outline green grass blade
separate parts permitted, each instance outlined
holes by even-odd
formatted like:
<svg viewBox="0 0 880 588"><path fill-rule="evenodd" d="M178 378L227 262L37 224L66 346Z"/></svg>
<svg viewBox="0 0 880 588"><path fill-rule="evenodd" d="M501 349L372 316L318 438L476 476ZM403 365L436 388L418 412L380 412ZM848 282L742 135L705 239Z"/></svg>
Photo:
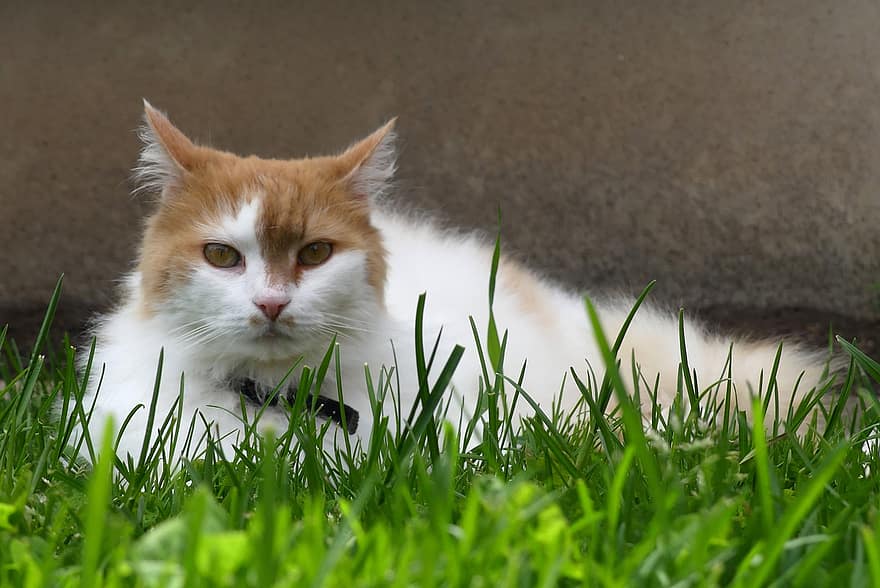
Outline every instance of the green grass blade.
<svg viewBox="0 0 880 588"><path fill-rule="evenodd" d="M614 355L602 329L597 311L589 299L585 298L586 308L596 341L602 354L608 376L622 412L627 442L635 446L638 460L647 479L648 487L653 499L662 502L665 491L661 481L660 468L655 454L649 450L648 445L640 415L629 396L621 378L616 357Z"/></svg>
<svg viewBox="0 0 880 588"><path fill-rule="evenodd" d="M33 347L30 360L29 365L33 365L38 356L45 345L61 294L64 275L62 274L57 281L54 289L49 301L46 311Z"/></svg>
<svg viewBox="0 0 880 588"><path fill-rule="evenodd" d="M838 335L836 338L838 342L855 360L875 382L880 383L880 363L872 359L854 345Z"/></svg>
<svg viewBox="0 0 880 588"><path fill-rule="evenodd" d="M501 243L501 212L499 207L498 216L498 229L494 245L489 280L489 317L487 331L487 351L494 373L501 371L501 345L497 326L494 313L494 301L495 297L496 281L500 259Z"/></svg>
<svg viewBox="0 0 880 588"><path fill-rule="evenodd" d="M100 561L105 529L110 508L111 487L114 456L112 445L113 431L112 419L108 419L105 425L101 452L89 483L84 533L82 564L82 586L99 586L100 568Z"/></svg>
<svg viewBox="0 0 880 588"><path fill-rule="evenodd" d="M753 547L741 562L734 581L735 586L756 586L763 585L774 571L785 544L793 535L798 526L809 513L811 509L823 494L826 486L837 472L846 455L847 444L841 444L832 450L818 469L815 475L784 513L770 536ZM758 562L757 569L753 571L754 562Z"/></svg>
<svg viewBox="0 0 880 588"><path fill-rule="evenodd" d="M680 308L678 317L679 331L680 359L681 365L681 369L686 391L688 395L690 406L690 410L699 420L701 413L701 405L699 399L699 395L692 377L691 370L688 359L686 344L685 330L684 311Z"/></svg>
<svg viewBox="0 0 880 588"><path fill-rule="evenodd" d="M158 398L161 385L162 370L164 365L164 348L161 348L159 354L153 390L150 404L147 415L147 421L138 464L138 470L143 470L144 466L146 462L152 434L158 402Z"/></svg>
<svg viewBox="0 0 880 588"><path fill-rule="evenodd" d="M770 467L767 444L765 436L764 412L760 397L755 397L752 402L753 418L753 435L755 458L757 495L758 494L762 520L765 534L769 535L773 531L775 522L774 517L773 496L770 479Z"/></svg>

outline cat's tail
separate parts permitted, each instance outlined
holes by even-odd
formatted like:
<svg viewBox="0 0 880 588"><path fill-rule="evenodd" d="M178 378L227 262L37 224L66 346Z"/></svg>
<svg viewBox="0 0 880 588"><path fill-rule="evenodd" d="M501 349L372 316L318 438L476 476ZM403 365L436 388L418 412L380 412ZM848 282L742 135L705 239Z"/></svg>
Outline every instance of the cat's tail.
<svg viewBox="0 0 880 588"><path fill-rule="evenodd" d="M682 351L678 317L654 309L642 307L627 331L619 355L626 374L630 373L630 358L634 357L640 376L640 389L656 390L658 403L665 408L670 406L679 390L684 390L683 354L695 389L700 396L703 415L707 413L706 408L721 408L730 389L731 404L751 415L753 398L757 396L767 400L766 422L776 419L783 420L798 409L803 401L830 388L829 381L839 374L841 364L827 350L813 349L792 341L752 340L716 334L695 321L685 321L684 355ZM831 398L823 394L820 401L827 403Z"/></svg>

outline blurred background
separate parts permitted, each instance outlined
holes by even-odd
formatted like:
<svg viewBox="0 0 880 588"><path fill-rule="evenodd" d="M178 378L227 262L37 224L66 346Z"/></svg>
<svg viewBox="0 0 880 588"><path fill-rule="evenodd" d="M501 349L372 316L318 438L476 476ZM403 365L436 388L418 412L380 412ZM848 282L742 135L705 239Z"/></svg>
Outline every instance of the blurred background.
<svg viewBox="0 0 880 588"><path fill-rule="evenodd" d="M33 336L59 273L66 276L56 327L77 333L90 314L112 305L116 279L130 266L149 204L130 197L129 173L139 151L135 131L145 96L192 137L222 149L278 157L335 152L397 114L401 142L399 203L431 211L452 225L494 231L498 206L502 208L504 248L551 277L591 292L636 292L656 278L655 302L681 307L725 328L765 335L791 332L822 343L830 326L874 349L880 326L880 35L880 4L872 0L674 1L636 0L371 2L192 2L0 3L0 249L0 319L24 347Z"/></svg>

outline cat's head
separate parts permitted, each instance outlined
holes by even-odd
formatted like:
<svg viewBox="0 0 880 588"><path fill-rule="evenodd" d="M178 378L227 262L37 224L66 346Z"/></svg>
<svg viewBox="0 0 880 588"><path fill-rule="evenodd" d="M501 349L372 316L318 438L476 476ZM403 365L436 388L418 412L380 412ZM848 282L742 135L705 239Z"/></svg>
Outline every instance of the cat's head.
<svg viewBox="0 0 880 588"><path fill-rule="evenodd" d="M394 171L393 120L337 156L284 160L242 157L195 144L158 111L145 103L144 147L135 174L140 190L158 193L157 209L148 221L139 257L140 286L145 312L166 319L176 330L176 336L191 348L266 359L279 359L308 351L304 347L326 345L332 332L355 334L367 327L365 321L381 307L386 268L382 238L370 221L370 204L387 188Z"/></svg>

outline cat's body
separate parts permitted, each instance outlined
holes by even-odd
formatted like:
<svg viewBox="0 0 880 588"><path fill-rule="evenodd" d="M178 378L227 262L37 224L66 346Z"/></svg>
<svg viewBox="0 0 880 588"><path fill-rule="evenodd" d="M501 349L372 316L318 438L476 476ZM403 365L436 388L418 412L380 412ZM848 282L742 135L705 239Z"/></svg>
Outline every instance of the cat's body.
<svg viewBox="0 0 880 588"><path fill-rule="evenodd" d="M474 413L482 372L469 319L472 315L484 344L488 318L488 283L493 249L476 236L439 230L430 222L397 213L378 201L393 172L392 134L388 125L338 157L288 162L237 157L193 145L158 112L148 107L141 181L162 194L158 210L148 224L138 269L129 277L120 309L98 321L93 375L85 401L88 408L102 380L90 430L96 435L111 414L118 426L137 404L150 405L160 349L164 349L164 364L154 427L166 416L184 383L184 426L198 409L230 446L241 432L240 393L227 385L232 378L251 378L269 387L280 381L299 356L306 365L317 366L335 333L338 339L344 401L361 415L355 436L366 443L372 425L364 369L366 363L377 382L381 366L396 366L391 382L400 402L387 400L383 409L394 426L396 413L408 414L418 387L414 357L417 296L426 291L425 338L428 353L442 327L436 364L442 364L455 343L467 348L454 377L448 417L455 422ZM566 410L577 404L581 394L565 374L571 366L584 375L591 366L600 378L604 366L581 297L543 279L503 256L498 273L494 310L499 332L508 332L505 371L516 377L527 359L523 388L548 411L556 398ZM620 355L627 370L633 351L646 381L653 385L659 372L659 402L668 406L676 389L680 357L677 316L643 306L627 333ZM748 408L750 392L772 367L778 344L737 342L733 349L734 382L740 408ZM689 324L686 337L689 361L704 387L723 378L731 342ZM799 378L798 398L819 382L823 363L820 354L786 347L777 377L781 406L786 409ZM611 299L597 304L607 336L615 337L634 300ZM117 451L138 456L147 422L146 408L131 418ZM282 409L270 406L262 415L261 426L284 430L288 418ZM336 397L335 369L329 371L326 396ZM525 402L519 402L515 418L532 413ZM335 425L331 443L346 433Z"/></svg>

